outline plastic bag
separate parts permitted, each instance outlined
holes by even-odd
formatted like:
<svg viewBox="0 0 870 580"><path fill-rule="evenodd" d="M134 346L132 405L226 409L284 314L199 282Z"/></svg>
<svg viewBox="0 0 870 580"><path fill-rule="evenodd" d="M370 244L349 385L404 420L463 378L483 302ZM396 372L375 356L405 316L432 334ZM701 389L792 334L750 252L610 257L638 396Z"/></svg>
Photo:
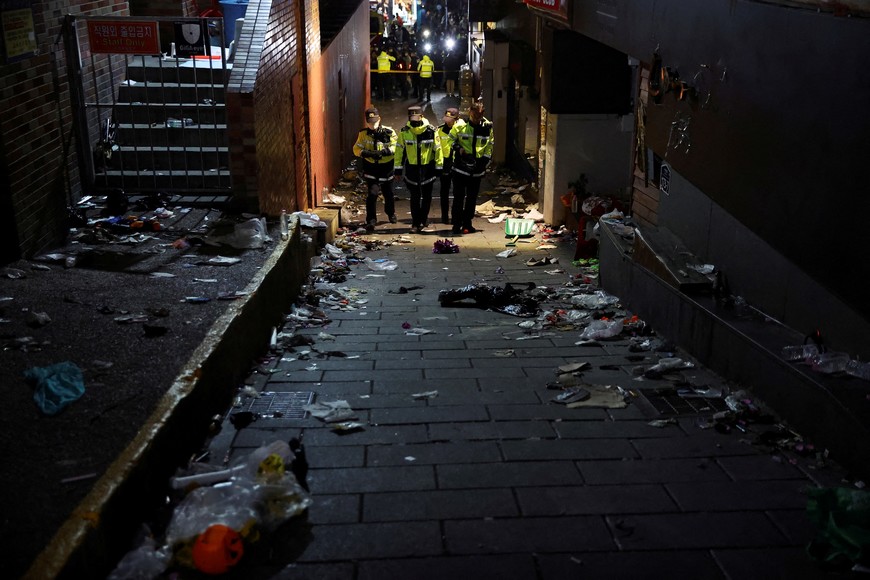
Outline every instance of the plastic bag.
<svg viewBox="0 0 870 580"><path fill-rule="evenodd" d="M592 321L583 331L580 336L581 339L592 340L597 340L611 338L620 334L623 329L623 319L613 321L597 320Z"/></svg>
<svg viewBox="0 0 870 580"><path fill-rule="evenodd" d="M262 247L267 242L272 240L267 233L267 228L265 218L252 218L244 222L235 225L232 232L222 235L209 235L204 241L211 245L227 245L239 249L257 249Z"/></svg>
<svg viewBox="0 0 870 580"><path fill-rule="evenodd" d="M867 564L870 559L870 491L845 488L809 488L808 492L807 513L808 517L818 528L814 538L807 547L808 554L816 560L833 564L846 561Z"/></svg>
<svg viewBox="0 0 870 580"><path fill-rule="evenodd" d="M363 261L369 270L376 271L390 271L395 270L398 266L397 262L391 260L375 261L368 257L366 257Z"/></svg>
<svg viewBox="0 0 870 580"><path fill-rule="evenodd" d="M159 577L166 569L171 559L171 554L165 548L157 549L153 538L148 537L139 547L127 553L109 575L106 580L149 580Z"/></svg>
<svg viewBox="0 0 870 580"><path fill-rule="evenodd" d="M571 298L571 303L576 307L590 309L590 310L614 305L619 302L619 298L599 290L592 294L584 294L576 295Z"/></svg>
<svg viewBox="0 0 870 580"><path fill-rule="evenodd" d="M42 412L50 416L55 415L68 405L81 397L85 391L83 375L81 369L73 363L67 361L44 367L34 367L24 372L25 379L30 383L36 385L36 390L33 397Z"/></svg>

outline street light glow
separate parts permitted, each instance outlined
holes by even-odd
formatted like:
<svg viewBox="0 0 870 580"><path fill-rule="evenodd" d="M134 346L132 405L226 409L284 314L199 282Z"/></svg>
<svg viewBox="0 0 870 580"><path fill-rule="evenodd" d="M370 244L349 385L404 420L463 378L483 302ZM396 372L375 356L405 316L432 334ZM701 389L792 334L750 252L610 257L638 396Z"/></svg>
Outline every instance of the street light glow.
<svg viewBox="0 0 870 580"><path fill-rule="evenodd" d="M455 45L455 40L452 38L447 38L445 41L445 45L448 50L452 49Z"/></svg>

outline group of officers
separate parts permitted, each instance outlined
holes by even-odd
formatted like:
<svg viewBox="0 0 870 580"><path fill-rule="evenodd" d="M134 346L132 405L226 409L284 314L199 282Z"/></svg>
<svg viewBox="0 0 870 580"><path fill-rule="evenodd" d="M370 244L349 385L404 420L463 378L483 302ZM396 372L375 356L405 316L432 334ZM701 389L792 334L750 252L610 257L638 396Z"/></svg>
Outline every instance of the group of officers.
<svg viewBox="0 0 870 580"><path fill-rule="evenodd" d="M366 127L360 131L353 148L354 154L362 159L362 175L368 186L366 205L366 228L371 232L377 224L377 199L381 193L384 198L384 209L390 223L397 223L392 182L404 178L410 193L411 229L413 233L429 232L429 215L435 179L440 179L441 223L452 225L452 234L457 235L468 234L477 231L472 224L482 177L491 160L493 148L493 125L484 115L483 103L479 100L473 102L468 109L467 121L461 118L457 108L448 108L440 126L433 126L423 115L423 109L416 105L408 108L408 122L397 132L390 127L382 125L378 110L373 107L365 110ZM453 202L450 208L449 195L452 184Z"/></svg>

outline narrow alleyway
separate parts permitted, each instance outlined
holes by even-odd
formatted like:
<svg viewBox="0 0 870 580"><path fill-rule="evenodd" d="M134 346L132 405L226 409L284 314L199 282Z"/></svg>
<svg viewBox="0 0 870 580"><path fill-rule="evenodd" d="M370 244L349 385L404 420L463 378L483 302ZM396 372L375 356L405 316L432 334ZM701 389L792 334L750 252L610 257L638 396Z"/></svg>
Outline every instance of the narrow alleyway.
<svg viewBox="0 0 870 580"><path fill-rule="evenodd" d="M248 377L247 384L268 398L313 396L315 402L346 401L361 427L342 434L316 418L263 417L238 430L228 420L208 448L213 461L237 459L262 445L303 435L310 471L308 477L312 500L307 525L272 545L268 559L239 563L238 577L382 580L397 578L432 579L718 578L749 579L843 577L823 572L804 552L815 531L806 516L807 488L841 485L843 475L836 467L759 443L760 434L776 426L747 423L727 434L710 427L715 401L672 416L657 412L651 403L656 388L673 387L674 377L644 378L641 373L669 354L642 349L629 333L579 346L581 325L564 329L519 323L533 321L471 306L439 304L439 292L475 283L556 288L595 282L595 270L572 266L573 244L563 241L541 250L542 236L517 242L514 257L497 257L507 249L503 225L476 219L480 232L451 239L461 248L457 254L433 253L434 241L449 238L449 226L438 224L434 233L410 235L406 189L399 189L399 224L383 224L363 238L377 243L363 256L397 262L396 270L372 270L363 262L350 262L350 278L333 286L352 296L346 308L322 306L330 322L297 329L289 322L282 332L308 337L312 343L273 356ZM626 396L599 406L569 406L552 400L563 391L552 385L562 365L579 365L575 379L595 392L603 385ZM705 368L682 368L680 385L735 390ZM408 103L378 103L385 123L400 128ZM457 106L439 93L425 114L436 125L447 106ZM526 261L547 257L550 263L531 266ZM248 397L227 415L257 401ZM409 236L411 243L397 243L398 236Z"/></svg>

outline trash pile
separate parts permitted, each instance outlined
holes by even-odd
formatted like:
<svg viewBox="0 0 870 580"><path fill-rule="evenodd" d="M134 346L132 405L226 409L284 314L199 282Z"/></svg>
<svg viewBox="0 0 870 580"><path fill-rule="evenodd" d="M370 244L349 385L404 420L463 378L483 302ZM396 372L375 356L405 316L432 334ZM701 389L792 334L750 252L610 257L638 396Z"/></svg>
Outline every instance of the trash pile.
<svg viewBox="0 0 870 580"><path fill-rule="evenodd" d="M285 524L304 515L312 502L306 487L307 461L300 441L294 440L289 443L277 440L240 458L225 470L195 463L172 479L171 485L177 492L174 508L165 530L160 535L146 532L139 546L125 555L108 578L112 580L126 580L157 577L166 574L179 574L194 570L211 575L223 574L238 566L243 566L245 554Z"/></svg>

